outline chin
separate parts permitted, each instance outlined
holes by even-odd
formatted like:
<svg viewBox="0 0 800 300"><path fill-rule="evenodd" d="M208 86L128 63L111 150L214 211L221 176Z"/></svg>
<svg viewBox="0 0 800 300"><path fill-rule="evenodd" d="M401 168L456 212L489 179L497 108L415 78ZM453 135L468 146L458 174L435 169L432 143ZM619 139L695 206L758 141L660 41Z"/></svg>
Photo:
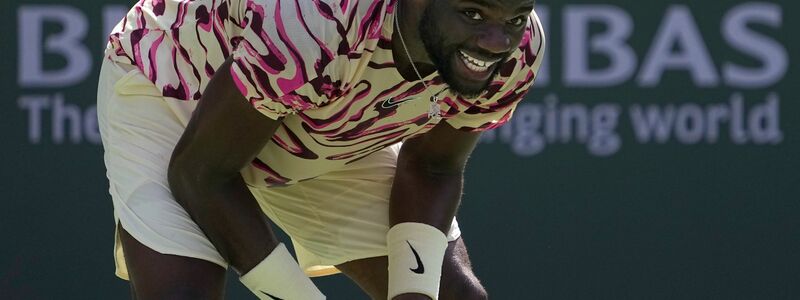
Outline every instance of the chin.
<svg viewBox="0 0 800 300"><path fill-rule="evenodd" d="M484 74L477 73L464 67L462 60L456 55L450 55L451 59L447 59L450 63L445 66L441 66L439 69L444 82L448 85L451 91L459 96L466 98L475 98L484 93L489 85L499 72L499 64L495 64Z"/></svg>
<svg viewBox="0 0 800 300"><path fill-rule="evenodd" d="M445 83L447 83L450 88L450 91L459 96L466 98L475 98L481 95L485 91L488 86L489 82L479 83L467 82L458 80L454 80L450 81L445 78Z"/></svg>

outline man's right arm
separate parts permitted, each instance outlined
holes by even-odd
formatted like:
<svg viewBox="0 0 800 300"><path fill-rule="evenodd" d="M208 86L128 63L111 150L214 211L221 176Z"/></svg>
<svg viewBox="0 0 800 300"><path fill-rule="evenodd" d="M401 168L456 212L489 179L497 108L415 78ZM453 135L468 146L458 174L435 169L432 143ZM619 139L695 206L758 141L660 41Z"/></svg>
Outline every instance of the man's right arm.
<svg viewBox="0 0 800 300"><path fill-rule="evenodd" d="M240 175L240 170L249 164L271 138L282 122L264 116L251 106L235 85L230 73L231 61L230 57L217 71L207 86L189 123L174 151L168 169L168 177L170 188L177 202L181 204L200 227L225 260L241 274L248 272L266 257L278 244L265 216Z"/></svg>

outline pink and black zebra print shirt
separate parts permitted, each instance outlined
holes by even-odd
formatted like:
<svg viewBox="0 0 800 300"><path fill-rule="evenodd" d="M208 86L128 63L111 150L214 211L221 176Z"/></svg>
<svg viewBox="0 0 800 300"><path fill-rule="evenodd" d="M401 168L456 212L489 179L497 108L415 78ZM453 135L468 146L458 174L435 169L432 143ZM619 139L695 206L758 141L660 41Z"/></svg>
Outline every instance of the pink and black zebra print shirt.
<svg viewBox="0 0 800 300"><path fill-rule="evenodd" d="M428 117L430 95L439 93L442 121L462 130L481 131L497 127L506 122L531 85L542 60L544 37L537 15L532 13L520 46L501 67L500 73L481 97L466 100L449 92L436 72L424 78L430 89L425 89L421 81L407 82L395 68L391 48L394 0L140 0L112 32L107 55L112 60L137 66L161 91L167 101L196 101L217 68L232 54L234 61L231 72L238 87L254 108L270 118L284 117L283 125L243 175L248 184L259 186L281 186L316 177L389 146L430 130L437 122ZM175 112L187 119L191 114L191 108Z"/></svg>

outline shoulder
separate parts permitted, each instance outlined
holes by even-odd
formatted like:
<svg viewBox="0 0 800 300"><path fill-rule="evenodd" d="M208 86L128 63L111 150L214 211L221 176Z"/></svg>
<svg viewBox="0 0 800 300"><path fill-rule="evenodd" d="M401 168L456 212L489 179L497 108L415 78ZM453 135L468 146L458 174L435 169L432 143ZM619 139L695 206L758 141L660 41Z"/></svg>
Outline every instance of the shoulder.
<svg viewBox="0 0 800 300"><path fill-rule="evenodd" d="M298 46L307 47L297 51L318 51L320 46L331 55L346 55L356 52L363 52L364 48L372 46L380 39L384 22L391 6L395 0L314 0L292 1L270 0L246 0L246 9L244 22L246 28L245 33L249 30L256 34L253 38L266 38L284 41L295 41Z"/></svg>
<svg viewBox="0 0 800 300"><path fill-rule="evenodd" d="M384 25L388 15L393 7L394 0L329 0L328 2L334 6L332 17L337 21L337 31L342 37L343 43L339 48L341 55L356 52L361 52L366 49L374 48L381 36Z"/></svg>
<svg viewBox="0 0 800 300"><path fill-rule="evenodd" d="M529 21L522 39L517 49L509 55L508 59L500 66L500 70L497 77L494 81L487 89L486 98L494 98L510 92L529 88L537 75L540 67L544 60L546 41L545 34L538 16L534 11L529 15Z"/></svg>
<svg viewBox="0 0 800 300"><path fill-rule="evenodd" d="M544 51L545 53L546 38L539 18L535 11L530 14L528 25L519 46L511 55L501 71L501 76L514 78L515 73L523 71L537 72L539 67L543 61Z"/></svg>
<svg viewBox="0 0 800 300"><path fill-rule="evenodd" d="M529 17L529 24L526 29L526 33L524 38L520 45L519 50L524 55L523 59L524 65L530 67L541 63L541 57L544 55L546 43L545 33L540 20L536 12L532 11Z"/></svg>

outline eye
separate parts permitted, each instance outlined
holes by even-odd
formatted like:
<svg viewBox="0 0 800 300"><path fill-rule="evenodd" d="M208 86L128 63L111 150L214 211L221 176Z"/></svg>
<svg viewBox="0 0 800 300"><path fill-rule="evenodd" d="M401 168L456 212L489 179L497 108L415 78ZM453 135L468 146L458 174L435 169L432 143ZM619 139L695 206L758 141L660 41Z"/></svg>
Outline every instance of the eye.
<svg viewBox="0 0 800 300"><path fill-rule="evenodd" d="M520 26L526 23L527 20L527 16L520 16L509 20L508 23L509 24L515 26Z"/></svg>
<svg viewBox="0 0 800 300"><path fill-rule="evenodd" d="M471 20L478 21L483 20L483 19L482 15L478 12L474 10L467 10L463 12L464 15Z"/></svg>

